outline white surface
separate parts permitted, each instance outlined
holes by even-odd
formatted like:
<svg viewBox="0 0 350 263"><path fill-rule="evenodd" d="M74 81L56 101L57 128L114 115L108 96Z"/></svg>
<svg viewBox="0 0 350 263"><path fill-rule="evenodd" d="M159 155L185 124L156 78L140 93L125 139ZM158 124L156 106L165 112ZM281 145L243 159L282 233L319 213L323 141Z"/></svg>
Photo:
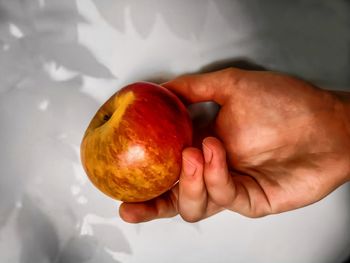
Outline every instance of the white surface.
<svg viewBox="0 0 350 263"><path fill-rule="evenodd" d="M336 89L350 87L349 47L350 3L343 1L271 1L191 0L183 1L59 0L0 0L0 186L0 248L1 262L41 263L48 262L62 263L157 262L249 262L317 263L340 262L350 253L350 189L348 183L317 204L288 213L252 220L233 213L225 212L196 224L188 224L177 218L156 221L138 225L125 224L117 215L117 204L97 191L86 178L79 161L79 144L87 124L101 103L126 83L141 80L163 81L182 73L197 71L212 63L224 60L221 64L228 64L228 59L246 59L270 68L298 75L326 87Z"/></svg>

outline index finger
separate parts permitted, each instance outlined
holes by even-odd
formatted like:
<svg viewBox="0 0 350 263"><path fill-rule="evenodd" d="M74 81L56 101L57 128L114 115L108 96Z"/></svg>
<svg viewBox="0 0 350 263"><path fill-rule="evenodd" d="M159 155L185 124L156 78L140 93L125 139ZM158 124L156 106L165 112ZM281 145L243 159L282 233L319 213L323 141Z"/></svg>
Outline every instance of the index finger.
<svg viewBox="0 0 350 263"><path fill-rule="evenodd" d="M226 99L227 100L237 84L242 74L243 70L238 69L234 68L230 68L218 71L209 73L188 75L181 76L161 85L163 86L181 97L185 102L190 104L200 102L210 101L214 101L221 105L225 104Z"/></svg>

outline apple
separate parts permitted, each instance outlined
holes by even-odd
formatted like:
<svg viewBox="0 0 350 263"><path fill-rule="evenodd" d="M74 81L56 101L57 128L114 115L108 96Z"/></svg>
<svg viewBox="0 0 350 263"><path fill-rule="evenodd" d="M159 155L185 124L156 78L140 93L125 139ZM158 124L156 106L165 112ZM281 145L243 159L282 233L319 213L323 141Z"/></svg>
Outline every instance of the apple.
<svg viewBox="0 0 350 263"><path fill-rule="evenodd" d="M182 158L182 150L192 144L192 123L186 108L177 96L164 87L149 82L137 82L121 89L105 102L97 112L91 121L84 135L81 146L81 158L83 166L89 178L96 187L112 198L126 202L138 202L150 200L162 194L174 186L178 180L181 168Z"/></svg>

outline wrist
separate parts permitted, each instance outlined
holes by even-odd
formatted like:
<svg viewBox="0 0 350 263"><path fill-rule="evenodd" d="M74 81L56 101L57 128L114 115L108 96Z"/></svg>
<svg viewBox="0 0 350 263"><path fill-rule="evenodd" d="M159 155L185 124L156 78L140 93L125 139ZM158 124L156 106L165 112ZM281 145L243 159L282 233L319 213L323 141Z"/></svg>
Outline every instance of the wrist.
<svg viewBox="0 0 350 263"><path fill-rule="evenodd" d="M344 128L347 135L348 142L350 142L350 92L340 91L333 91L332 94L333 92L337 99L338 108L337 106L340 117L343 123L342 126ZM347 176L347 181L350 181L350 147L346 152L349 157L348 160L349 164L349 168ZM347 143L343 145L349 145Z"/></svg>

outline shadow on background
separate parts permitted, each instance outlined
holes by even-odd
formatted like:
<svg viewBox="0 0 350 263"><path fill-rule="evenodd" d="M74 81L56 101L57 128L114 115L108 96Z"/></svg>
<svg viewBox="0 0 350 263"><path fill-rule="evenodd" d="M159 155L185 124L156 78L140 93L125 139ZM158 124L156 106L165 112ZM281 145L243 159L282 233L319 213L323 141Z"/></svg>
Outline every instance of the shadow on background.
<svg viewBox="0 0 350 263"><path fill-rule="evenodd" d="M222 60L216 61L204 66L200 69L199 73L204 73L221 70L226 68L233 67L234 67L245 70L260 71L265 71L269 69L265 66L261 65L248 58L239 57L237 58L226 59Z"/></svg>
<svg viewBox="0 0 350 263"><path fill-rule="evenodd" d="M89 193L94 190L76 171L80 166L79 154L78 150L81 138L89 120L98 106L97 102L80 91L84 76L99 79L114 79L115 77L87 48L78 43L77 29L78 23L89 23L79 15L75 1L67 0L25 0L0 0L0 120L2 124L0 131L0 144L2 148L0 156L0 241L1 261L6 262L38 263L45 262L79 263L90 262L118 262L107 250L131 254L131 249L125 235L115 226L110 226L108 231L114 238L110 240L103 226L98 224L91 225L94 235L83 231L85 217L90 213L105 214L107 210L98 199L90 201ZM6 237L5 236L12 228L17 235ZM85 208L88 201L90 209Z"/></svg>
<svg viewBox="0 0 350 263"><path fill-rule="evenodd" d="M116 78L89 50L78 42L77 28L79 23L89 23L79 13L74 0L26 0L0 0L0 122L4 124L0 130L0 144L2 148L0 155L0 236L14 227L19 243L11 236L0 239L1 258L6 262L15 262L18 256L21 263L44 262L74 263L97 262L119 262L107 250L132 254L129 242L121 230L114 226L104 226L100 224L90 224L93 234L84 231L84 218L90 213L104 215L109 209L99 197L91 201L87 196L98 196L86 181L78 176L76 172L80 164L77 146L89 120L99 106L97 102L80 91L84 76L99 79L112 79ZM232 15L232 2L240 2L255 27L253 33L241 42L254 51L252 55L218 61L202 67L199 72L208 72L232 66L250 70L272 69L292 74L331 88L350 88L350 59L349 50L350 34L349 1L312 0L308 1L262 1L252 0L242 1L222 0L212 2L226 21L236 30L237 17ZM153 0L141 2L127 1L93 0L102 17L119 32L124 32L126 9L130 11L131 20L137 31L144 38L149 36L155 24L155 18L158 13L174 34L184 39L199 39L207 16L208 0L202 1L191 0L182 5L172 1ZM152 82L165 82L165 77L151 78ZM260 36L260 42L256 43L254 36ZM86 208L87 201L90 209L97 209L93 212ZM340 17L336 22L333 17ZM192 15L194 9L197 16Z"/></svg>

